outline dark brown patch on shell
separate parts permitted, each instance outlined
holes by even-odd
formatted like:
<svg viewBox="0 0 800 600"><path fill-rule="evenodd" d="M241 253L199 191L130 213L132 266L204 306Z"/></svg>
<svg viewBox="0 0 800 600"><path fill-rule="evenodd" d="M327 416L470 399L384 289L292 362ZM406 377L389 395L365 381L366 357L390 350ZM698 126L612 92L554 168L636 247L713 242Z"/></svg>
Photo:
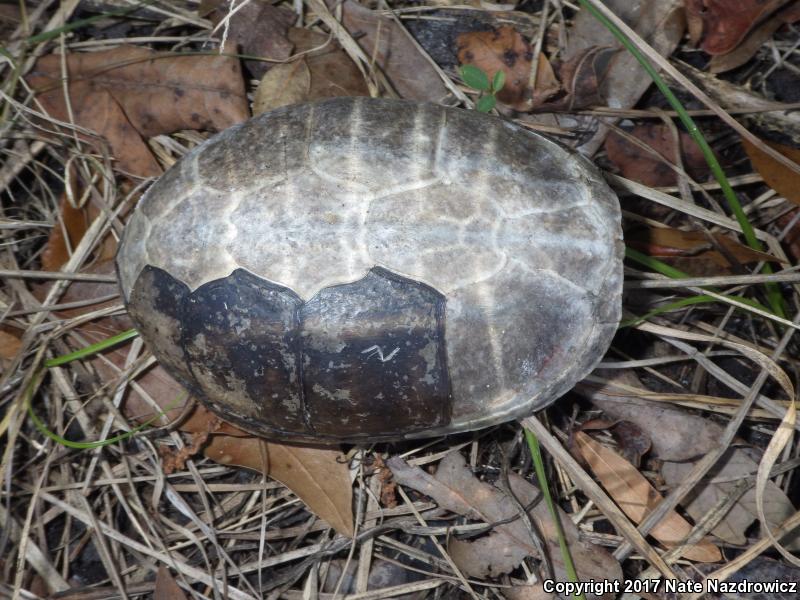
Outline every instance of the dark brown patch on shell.
<svg viewBox="0 0 800 600"><path fill-rule="evenodd" d="M189 288L162 269L148 265L141 272L132 289L127 308L131 317L137 325L138 330L159 362L163 366L183 385L192 390L197 390L198 386L191 373L181 340L182 322L182 306L185 299L189 294Z"/></svg>
<svg viewBox="0 0 800 600"><path fill-rule="evenodd" d="M311 431L305 415L299 366L300 347L298 311L303 301L291 290L264 280L243 269L236 269L230 276L204 284L188 296L184 304L182 341L193 373L212 407L227 416L229 412L238 417L271 423L279 430L307 433Z"/></svg>
<svg viewBox="0 0 800 600"><path fill-rule="evenodd" d="M290 289L269 282L240 268L227 277L204 284L193 292L162 270L147 265L135 283L131 298L131 314L146 339L157 340L153 349L162 364L223 418L260 435L292 434L295 438L362 439L396 438L400 435L448 425L451 421L452 403L444 334L445 297L429 286L376 267L358 281L324 288L306 303Z"/></svg>
<svg viewBox="0 0 800 600"><path fill-rule="evenodd" d="M408 433L446 425L450 422L452 408L444 336L444 296L429 286L397 275L381 268L374 268L364 277L356 282L324 288L301 308L303 335L303 377L309 414L316 432L324 436L335 436L349 430L371 435Z"/></svg>

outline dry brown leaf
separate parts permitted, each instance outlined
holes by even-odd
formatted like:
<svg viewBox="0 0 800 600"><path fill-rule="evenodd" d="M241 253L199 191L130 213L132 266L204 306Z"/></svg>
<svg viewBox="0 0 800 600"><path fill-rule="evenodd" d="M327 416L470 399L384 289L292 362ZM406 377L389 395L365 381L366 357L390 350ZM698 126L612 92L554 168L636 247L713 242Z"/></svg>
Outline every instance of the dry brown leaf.
<svg viewBox="0 0 800 600"><path fill-rule="evenodd" d="M595 474L611 497L634 523L641 523L662 499L661 495L637 469L611 449L599 443L583 432L577 431L574 436L576 448ZM653 537L669 548L673 547L689 534L692 528L690 524L672 510L650 532ZM708 540L701 540L695 545L683 551L683 557L700 562L719 562L723 557L717 547Z"/></svg>
<svg viewBox="0 0 800 600"><path fill-rule="evenodd" d="M303 28L291 28L288 34L290 39L295 45L296 52L310 52L304 56L312 77L308 99L313 100L335 97L348 96L369 96L369 91L362 75L358 68L349 57L334 40L329 40L329 36Z"/></svg>
<svg viewBox="0 0 800 600"><path fill-rule="evenodd" d="M345 595L358 593L356 587L358 576L359 561L355 559L350 560L342 559L334 559L329 562L327 572L322 582L320 591L331 595L325 597L334 598L333 591L338 590L337 598L341 598ZM374 591L409 583L413 576L412 572L396 563L373 558L370 564L369 574L367 580L367 590ZM420 600L419 595L411 592L398 596L391 596L397 600Z"/></svg>
<svg viewBox="0 0 800 600"><path fill-rule="evenodd" d="M777 14L770 17L748 33L741 43L729 52L713 56L708 65L708 70L714 74L730 71L748 62L765 42L770 39L777 30L785 24L782 18Z"/></svg>
<svg viewBox="0 0 800 600"><path fill-rule="evenodd" d="M758 461L751 457L745 448L733 447L726 452L701 482L687 495L682 504L695 521L702 518L723 498L728 496L734 489L742 478L754 476L758 468ZM758 517L756 506L755 486L746 491L711 533L728 543L740 545L747 542L745 531ZM764 498L765 510L770 526L775 527L797 511L789 498L781 488L772 481L768 481ZM694 463L665 462L662 468L662 474L667 484L674 487L680 483L694 467ZM800 551L800 532L796 532L783 538L782 543L792 551Z"/></svg>
<svg viewBox="0 0 800 600"><path fill-rule="evenodd" d="M598 64L604 64L609 53L614 54L616 50L605 48L591 47L564 62L559 62L556 66L557 77L562 81L561 93L552 95L546 99L542 93L535 93L532 108L538 111L572 111L597 105L607 104L599 91L599 81ZM544 99L541 103L537 101L537 96Z"/></svg>
<svg viewBox="0 0 800 600"><path fill-rule="evenodd" d="M70 249L74 249L80 241L93 220L100 215L100 211L91 200L81 208L74 208L64 195L61 200L58 213L58 221L51 231L41 256L41 269L47 271L57 271L70 259ZM107 235L95 253L94 258L100 261L111 260L115 255L117 243L113 235Z"/></svg>
<svg viewBox="0 0 800 600"><path fill-rule="evenodd" d="M77 209L72 206L64 195L61 199L58 212L58 221L51 231L42 253L41 258L42 269L46 271L56 271L69 260L70 256L68 248L74 249L89 227L89 219L86 209Z"/></svg>
<svg viewBox="0 0 800 600"><path fill-rule="evenodd" d="M255 93L253 101L253 114L257 115L280 107L303 102L308 100L311 83L311 73L305 60L301 59L292 62L280 64L272 68L263 76Z"/></svg>
<svg viewBox="0 0 800 600"><path fill-rule="evenodd" d="M701 49L710 54L715 55L728 53L736 47L750 30L775 11L788 2L788 0L685 0L687 19L695 36L699 38L697 32L702 31Z"/></svg>
<svg viewBox="0 0 800 600"><path fill-rule="evenodd" d="M412 467L396 456L386 461L397 481L431 497L442 507L459 514L490 523L496 523L520 515L517 506L505 492L475 478L463 457L457 452L451 452L441 462L434 477L417 467ZM497 526L491 533L473 542L452 541L449 546L449 552L458 565L467 573L474 576L494 575L507 572L516 567L523 558L537 554L526 525L520 518ZM578 531L567 514L560 511L561 522L580 579L618 579L623 576L618 562L605 550L579 539ZM560 581L566 581L567 577L558 544L558 535L545 503L539 501L529 512L538 532L543 536L556 578ZM537 488L512 472L508 477L512 490L523 506L530 506L540 494Z"/></svg>
<svg viewBox="0 0 800 600"><path fill-rule="evenodd" d="M709 72L715 74L727 72L743 65L753 58L761 47L783 26L788 23L792 23L800 19L800 1L785 7L764 21L749 33L737 47L725 54L712 56L707 68Z"/></svg>
<svg viewBox="0 0 800 600"><path fill-rule="evenodd" d="M241 437L226 435L213 435L210 442L204 450L205 455L217 462L242 466L262 472L285 485L304 501L311 511L324 520L339 533L351 538L354 531L352 508L352 486L347 461L338 449L274 443L254 436Z"/></svg>
<svg viewBox="0 0 800 600"><path fill-rule="evenodd" d="M232 2L228 0L204 0L197 12L211 20L215 27L227 30L227 39L235 44L242 54L282 62L291 56L293 45L287 36L289 29L297 19L294 12L286 8L275 6L266 0L251 0L245 3L235 1L236 11L228 18L227 25L220 26L221 21L228 17ZM260 60L252 60L244 59L244 65L254 78L261 78L276 63Z"/></svg>
<svg viewBox="0 0 800 600"><path fill-rule="evenodd" d="M531 92L529 86L529 80L533 55L529 43L512 26L504 26L492 31L478 31L461 34L457 39L457 53L459 61L462 65L472 65L484 71L491 81L497 71L505 72L505 85L497 95L498 100L518 110L526 110L530 105ZM548 62L542 77L536 78L545 87L552 87L555 79ZM540 68L544 59L540 53Z"/></svg>
<svg viewBox="0 0 800 600"><path fill-rule="evenodd" d="M8 330L0 329L0 359L9 360L13 359L18 353L21 346L21 338Z"/></svg>
<svg viewBox="0 0 800 600"><path fill-rule="evenodd" d="M743 588L755 582L800 582L800 568L783 560L777 560L761 556L756 556L727 577L727 581L736 584L742 584ZM797 600L798 594L794 589L785 589L785 591L780 591L760 593L755 592L751 593L739 592L726 594L727 598L738 600ZM706 574L710 571L702 571Z"/></svg>
<svg viewBox="0 0 800 600"><path fill-rule="evenodd" d="M0 4L0 39L6 40L8 35L12 33L22 22L22 15L19 4L4 4Z"/></svg>
<svg viewBox="0 0 800 600"><path fill-rule="evenodd" d="M662 460L680 462L698 458L716 448L723 433L722 427L713 421L687 412L647 401L635 395L635 390L647 391L636 375L630 371L612 371L608 383L599 388L586 382L578 385L575 389L613 419L626 420L634 423L649 436L655 456Z"/></svg>
<svg viewBox="0 0 800 600"><path fill-rule="evenodd" d="M434 68L419 51L407 34L389 17L360 5L352 0L344 0L341 4L336 0L326 0L328 7L342 6L342 23L367 56L374 57L376 65L382 70L402 98L439 103L449 96L449 92Z"/></svg>
<svg viewBox="0 0 800 600"><path fill-rule="evenodd" d="M763 261L775 261L774 257L766 253L757 251L723 234L708 234L702 231L685 231L667 227L654 227L650 228L640 228L625 234L630 246L651 256L667 259L674 258L682 258L681 267L693 274L727 273L739 265L751 264ZM675 261L667 261L671 264Z"/></svg>
<svg viewBox="0 0 800 600"><path fill-rule="evenodd" d="M143 138L184 129L222 130L249 117L239 64L235 58L224 56L183 56L130 46L124 46L107 51L66 55L65 59L70 80L70 103L76 124L96 132L107 140L121 171L140 176L156 176L162 171ZM62 121L70 121L61 81L61 55L47 55L39 59L27 80L37 93L37 98L49 115Z"/></svg>
<svg viewBox="0 0 800 600"><path fill-rule="evenodd" d="M783 243L786 247L789 257L793 258L796 262L800 261L800 220L796 219L800 210L794 209L778 218L776 222L777 227L782 231L789 227L783 239Z"/></svg>
<svg viewBox="0 0 800 600"><path fill-rule="evenodd" d="M294 45L297 53L305 53L301 60L275 66L264 77L256 92L253 104L254 115L283 105L340 96L369 96L369 91L361 73L349 57L334 40L323 34L301 28L289 28L288 37Z"/></svg>
<svg viewBox="0 0 800 600"><path fill-rule="evenodd" d="M628 133L634 138L641 141L645 147L653 150L657 155L652 154L620 133L612 132L608 135L604 146L609 159L625 178L634 180L651 187L674 186L677 182L677 173L668 165L674 165L676 156L675 137L666 124L640 124ZM701 181L706 179L709 171L707 164L698 146L686 132L681 131L679 135L682 161L685 170L693 179Z"/></svg>
<svg viewBox="0 0 800 600"><path fill-rule="evenodd" d="M603 419L593 419L583 423L580 427L580 431L597 430L608 430L616 441L622 456L636 467L640 465L642 456L650 450L651 444L649 436L639 426L632 422L622 420L614 422Z"/></svg>
<svg viewBox="0 0 800 600"><path fill-rule="evenodd" d="M800 175L775 160L749 141L742 138L743 146L753 166L763 178L766 183L780 195L800 206ZM763 142L796 163L800 164L800 149L772 142Z"/></svg>
<svg viewBox="0 0 800 600"><path fill-rule="evenodd" d="M179 587L176 581L170 572L165 566L161 565L158 570L156 578L155 587L153 594L153 600L186 600L187 597L183 590Z"/></svg>

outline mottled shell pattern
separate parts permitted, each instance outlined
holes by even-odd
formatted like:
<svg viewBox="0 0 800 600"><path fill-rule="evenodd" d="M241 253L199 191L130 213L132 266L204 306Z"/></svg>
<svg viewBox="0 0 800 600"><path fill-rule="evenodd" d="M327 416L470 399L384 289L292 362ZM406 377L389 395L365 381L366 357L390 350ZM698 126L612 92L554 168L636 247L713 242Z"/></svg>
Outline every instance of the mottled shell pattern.
<svg viewBox="0 0 800 600"><path fill-rule="evenodd" d="M590 371L606 351L620 319L622 278L620 211L617 198L589 162L555 142L503 120L470 111L396 100L341 98L268 112L220 133L193 150L151 186L129 220L116 262L126 305L148 345L163 366L214 411L242 428L268 437L302 441L376 441L429 436L483 427L529 414L559 398Z"/></svg>

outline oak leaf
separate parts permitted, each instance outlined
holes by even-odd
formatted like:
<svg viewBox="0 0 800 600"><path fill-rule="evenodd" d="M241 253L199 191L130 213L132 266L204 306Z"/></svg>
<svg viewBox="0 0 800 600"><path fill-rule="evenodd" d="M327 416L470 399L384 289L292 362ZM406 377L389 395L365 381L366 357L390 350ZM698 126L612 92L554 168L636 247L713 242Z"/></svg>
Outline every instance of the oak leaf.
<svg viewBox="0 0 800 600"><path fill-rule="evenodd" d="M661 495L637 469L611 449L593 439L582 431L577 431L574 436L575 447L597 477L610 496L633 522L640 524L662 499ZM692 529L691 525L676 512L671 511L650 531L652 536L667 547L673 547L688 535ZM685 549L681 554L686 558L700 562L719 562L722 558L721 551L709 540L701 540L695 544Z"/></svg>
<svg viewBox="0 0 800 600"><path fill-rule="evenodd" d="M183 129L221 130L246 119L249 115L239 64L235 58L220 55L204 56L184 56L131 46L123 46L108 51L44 56L37 61L27 80L47 114L63 122L69 122L72 116L74 124L95 132L106 139L121 171L140 177L158 176L162 170L144 140L150 137ZM65 63L68 78L69 104L65 100L61 70L62 59Z"/></svg>

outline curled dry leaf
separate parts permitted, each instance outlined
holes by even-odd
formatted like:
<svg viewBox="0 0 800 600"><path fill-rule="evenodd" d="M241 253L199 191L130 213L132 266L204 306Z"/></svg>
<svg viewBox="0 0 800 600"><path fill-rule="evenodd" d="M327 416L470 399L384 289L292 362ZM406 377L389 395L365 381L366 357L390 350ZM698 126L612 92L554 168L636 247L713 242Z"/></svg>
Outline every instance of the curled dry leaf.
<svg viewBox="0 0 800 600"><path fill-rule="evenodd" d="M618 40L589 11L581 10L575 18L568 37L567 46L563 55L566 62L574 61L589 49L594 48L609 49L598 56L604 60L595 65L599 82L598 94L608 106L621 109L632 108L652 84L652 80L629 52L623 50ZM624 21L646 40L652 49L663 56L669 56L675 49L686 31L682 0L665 0L644 2L625 0L603 0L606 7ZM609 130L590 116L579 116L571 125L574 129L586 131L587 135L578 137L576 147L583 153L590 156L600 147Z"/></svg>
<svg viewBox="0 0 800 600"><path fill-rule="evenodd" d="M789 228L784 237L783 242L786 247L788 255L796 261L800 263L800 220L798 216L800 209L795 209L779 217L776 223L782 232L787 227Z"/></svg>
<svg viewBox="0 0 800 600"><path fill-rule="evenodd" d="M527 556L537 556L537 551L531 539L531 533L524 521L520 519L517 505L506 492L479 480L474 476L462 456L457 452L452 452L441 461L434 477L417 467L412 467L398 457L392 457L387 462L398 482L433 498L441 507L465 516L492 524L511 519L510 522L495 526L491 533L471 542L453 540L449 546L449 551L456 564L469 575L480 577L488 575L496 576L511 571ZM567 514L559 509L561 522L580 580L619 579L623 576L618 562L605 550L579 539L577 528ZM538 531L543 537L557 580L566 582L567 578L558 543L557 533L545 503L536 501L540 494L537 488L514 473L509 473L509 481L512 491L522 505L530 508L529 513Z"/></svg>
<svg viewBox="0 0 800 600"><path fill-rule="evenodd" d="M519 585L514 585L510 588L500 588L500 592L506 600L552 600L556 595L544 591L544 587L542 583L536 583L529 585L525 584ZM514 583L512 579L512 584Z"/></svg>
<svg viewBox="0 0 800 600"><path fill-rule="evenodd" d="M701 39L701 49L712 55L724 54L734 49L751 29L775 11L785 4L789 0L685 0L687 19L695 39Z"/></svg>
<svg viewBox="0 0 800 600"><path fill-rule="evenodd" d="M124 172L143 177L158 175L162 171L143 138L184 129L222 130L249 117L239 64L235 58L224 56L186 56L157 52L133 46L124 46L107 51L67 55L65 59L69 85L69 98L75 124L94 131L107 140L120 169ZM27 79L48 115L67 123L70 117L63 93L61 66L62 56L46 55L38 60Z"/></svg>
<svg viewBox="0 0 800 600"><path fill-rule="evenodd" d="M156 578L155 587L153 595L153 600L186 600L186 596L184 592L179 586L170 572L165 566L161 565L158 570Z"/></svg>
<svg viewBox="0 0 800 600"><path fill-rule="evenodd" d="M719 78L709 73L696 69L685 63L675 62L680 71L725 109L742 111L741 119L751 128L772 140L788 143L795 147L800 147L800 111L796 110L793 105L771 101L743 87Z"/></svg>
<svg viewBox="0 0 800 600"><path fill-rule="evenodd" d="M369 91L362 75L358 68L336 41L329 36L303 28L290 28L288 35L294 46L297 53L307 53L304 57L310 71L310 88L308 94L308 100L313 100L344 96L369 96Z"/></svg>
<svg viewBox="0 0 800 600"><path fill-rule="evenodd" d="M46 271L57 271L70 259L70 250L75 248L77 244L82 238L89 226L101 213L91 199L86 205L80 208L74 208L63 194L59 206L57 225L52 229L41 255L41 268ZM112 260L116 251L116 240L112 235L108 235L104 239L99 248L95 253L94 258L100 261Z"/></svg>
<svg viewBox="0 0 800 600"><path fill-rule="evenodd" d="M0 360L1 365L2 361L14 359L21 347L21 338L12 330L0 329Z"/></svg>
<svg viewBox="0 0 800 600"><path fill-rule="evenodd" d="M748 449L735 447L728 450L700 483L687 495L682 504L693 519L698 520L715 507L718 502L732 493L742 478L755 477L759 462L751 457ZM711 533L728 543L742 545L748 541L745 532L758 517L756 506L755 488L753 484L739 499ZM795 513L796 509L784 491L772 481L768 481L764 497L765 511L770 527L774 528L788 517ZM664 462L661 473L669 486L677 486L690 472L694 466L693 462L686 463ZM796 531L782 538L782 544L792 551L800 551L800 532Z"/></svg>
<svg viewBox="0 0 800 600"><path fill-rule="evenodd" d="M638 524L653 510L662 499L661 495L637 469L611 449L599 443L583 432L577 431L574 436L575 447L605 488L609 495L619 506L631 520ZM672 548L688 535L692 529L691 525L673 510L665 516L651 531L652 536L667 547ZM717 547L708 540L700 540L697 544L685 549L682 553L683 557L700 562L719 562L723 557Z"/></svg>
<svg viewBox="0 0 800 600"><path fill-rule="evenodd" d="M770 39L777 30L785 24L800 19L800 1L795 1L776 12L749 32L743 40L732 50L724 54L713 56L708 66L708 70L712 73L722 73L737 68L750 60L766 41Z"/></svg>
<svg viewBox="0 0 800 600"><path fill-rule="evenodd" d="M605 64L609 54L614 54L617 50L598 47L591 47L574 56L568 60L557 63L555 67L558 78L562 83L562 87L554 94L547 96L538 92L538 77L537 81L537 93L534 93L532 109L538 111L572 111L598 105L607 104L599 91L600 65Z"/></svg>
<svg viewBox="0 0 800 600"><path fill-rule="evenodd" d="M259 471L284 484L306 503L310 510L322 518L339 533L348 537L353 537L354 523L352 512L352 485L346 460L338 448L314 447L274 443L254 436L213 435L204 452L207 457L223 464L239 465Z"/></svg>
<svg viewBox="0 0 800 600"><path fill-rule="evenodd" d="M673 166L676 161L676 138L666 124L638 124L628 133L634 140L620 133L613 131L608 135L604 145L608 158L624 177L652 187L663 187L676 185L678 178ZM679 131L681 161L686 172L696 181L702 181L707 178L709 171L704 156L695 142L685 131ZM638 144L635 140L640 141L642 145ZM649 148L652 152L642 147Z"/></svg>
<svg viewBox="0 0 800 600"><path fill-rule="evenodd" d="M787 562L761 556L757 556L728 576L727 581L736 583L743 582L771 582L775 581L784 582L800 582L800 568ZM743 593L729 594L729 598L737 600L793 600L797 598L797 594L788 590L786 593L777 592L753 593L749 594ZM711 572L701 568L702 572L707 574Z"/></svg>
<svg viewBox="0 0 800 600"><path fill-rule="evenodd" d="M311 83L311 73L305 60L301 59L290 62L279 64L270 69L262 78L255 93L253 101L253 114L257 115L280 107L303 102L308 99Z"/></svg>
<svg viewBox="0 0 800 600"><path fill-rule="evenodd" d="M329 564L325 579L321 583L321 592L331 594L338 589L337 596L341 598L341 594L355 594L358 572L359 560L333 559ZM382 560L372 560L367 581L367 589L373 592L394 586L407 584L412 577L411 572L399 564ZM419 600L419 596L413 592L399 596L392 596L397 600Z"/></svg>
<svg viewBox="0 0 800 600"><path fill-rule="evenodd" d="M636 466L640 465L642 457L651 449L651 442L649 436L637 424L624 420L616 423L611 430L615 440L621 449L623 457Z"/></svg>

